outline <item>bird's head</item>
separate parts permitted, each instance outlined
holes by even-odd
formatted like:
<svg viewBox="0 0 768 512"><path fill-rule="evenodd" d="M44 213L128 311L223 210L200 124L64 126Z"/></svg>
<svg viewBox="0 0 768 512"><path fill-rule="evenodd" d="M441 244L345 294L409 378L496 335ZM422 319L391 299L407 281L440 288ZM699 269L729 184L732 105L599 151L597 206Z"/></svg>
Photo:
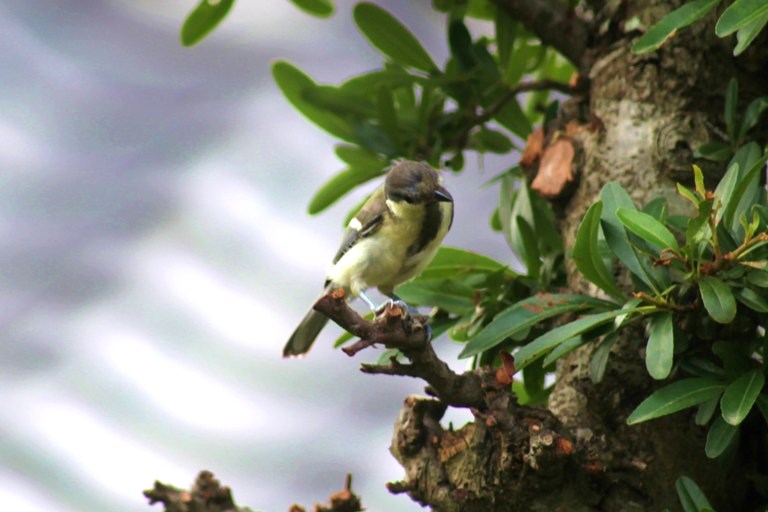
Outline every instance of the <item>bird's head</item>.
<svg viewBox="0 0 768 512"><path fill-rule="evenodd" d="M401 161L388 172L385 179L385 193L388 200L413 204L418 204L442 201L453 202L451 194L442 186L440 177L437 171L424 162L406 161Z"/></svg>

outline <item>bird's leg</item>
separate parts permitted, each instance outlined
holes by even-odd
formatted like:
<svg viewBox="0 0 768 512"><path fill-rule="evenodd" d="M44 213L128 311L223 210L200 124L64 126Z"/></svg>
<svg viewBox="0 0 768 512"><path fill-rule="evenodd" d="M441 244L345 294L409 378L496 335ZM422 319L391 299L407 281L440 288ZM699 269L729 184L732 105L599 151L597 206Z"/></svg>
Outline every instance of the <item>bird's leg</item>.
<svg viewBox="0 0 768 512"><path fill-rule="evenodd" d="M396 305L406 310L408 314L414 317L422 316L416 308L411 306L404 301L393 292L390 292L386 294L391 300L391 304ZM432 341L433 332L431 327L427 321L423 321L422 324L424 328L427 341L428 342ZM428 317L422 317L426 319Z"/></svg>
<svg viewBox="0 0 768 512"><path fill-rule="evenodd" d="M417 309L409 305L393 292L389 292L385 294L390 298L390 304L395 305L401 308L406 310L411 316L418 316L419 314Z"/></svg>
<svg viewBox="0 0 768 512"><path fill-rule="evenodd" d="M359 294L359 296L366 304L371 310L372 312L377 313L380 308L381 310L381 306L377 308L371 299L362 291Z"/></svg>

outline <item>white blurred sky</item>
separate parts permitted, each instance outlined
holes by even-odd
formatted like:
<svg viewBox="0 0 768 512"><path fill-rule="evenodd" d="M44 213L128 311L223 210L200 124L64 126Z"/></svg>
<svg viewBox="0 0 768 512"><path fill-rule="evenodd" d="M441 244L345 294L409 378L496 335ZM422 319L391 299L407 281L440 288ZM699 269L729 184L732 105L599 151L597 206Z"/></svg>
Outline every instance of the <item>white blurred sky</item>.
<svg viewBox="0 0 768 512"><path fill-rule="evenodd" d="M256 2L240 0L222 26L200 46L188 50L178 45L178 27L195 2L140 0L29 0L0 4L0 226L0 383L0 505L15 512L108 510L118 512L151 510L140 493L156 479L186 487L200 469L209 469L234 489L239 504L266 511L286 510L294 500L309 506L339 489L348 471L369 510L421 510L406 498L389 496L383 485L403 474L388 452L391 429L404 397L423 388L418 381L365 376L357 371L360 360L378 357L372 352L351 360L330 346L339 328L328 328L307 359L284 361L280 356L283 343L319 291L327 265L335 250L345 213L363 196L361 191L313 219L304 212L314 190L342 166L332 153L334 140L307 122L286 103L270 78L269 65L276 58L290 59L321 81L335 81L379 66L379 56L353 27L350 1L339 1L334 18L320 21L299 11L286 1ZM511 257L501 238L486 228L498 194L494 187L482 191L478 186L512 163L488 158L481 172L471 157L468 172L445 180L456 198L458 216L446 244L485 252L507 262ZM387 1L385 5L413 28L439 62L445 59L444 20L424 2ZM457 352L448 340L440 340L448 354Z"/></svg>

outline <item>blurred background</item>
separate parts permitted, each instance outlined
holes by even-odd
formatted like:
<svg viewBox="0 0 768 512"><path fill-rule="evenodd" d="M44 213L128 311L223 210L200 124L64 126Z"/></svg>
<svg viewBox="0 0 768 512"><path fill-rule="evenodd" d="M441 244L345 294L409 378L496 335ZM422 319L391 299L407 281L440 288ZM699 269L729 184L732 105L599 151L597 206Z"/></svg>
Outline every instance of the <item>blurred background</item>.
<svg viewBox="0 0 768 512"><path fill-rule="evenodd" d="M384 483L402 478L403 472L388 452L393 425L406 394L422 392L422 382L361 374L358 363L377 359L379 352L365 351L352 360L331 347L340 330L330 326L305 360L282 360L283 342L319 293L327 265L334 254L345 215L372 187L359 191L317 217L308 217L305 206L316 189L343 166L333 155L334 140L306 121L286 102L271 79L269 64L277 57L290 60L321 82L334 82L379 66L381 59L353 26L350 1L338 0L335 17L323 21L304 14L287 1L238 1L226 21L207 39L193 49L180 47L177 32L196 1L116 0L29 0L0 3L0 106L0 302L0 381L0 505L8 511L151 511L141 493L156 481L187 487L200 469L208 469L233 489L238 503L256 510L284 511L294 502L310 505L341 489L346 472L354 473L353 487L369 510L421 510L406 497L388 495ZM483 162L469 159L466 172L445 179L457 202L457 218L445 244L487 253L507 263L511 257L502 238L487 227L499 191L479 186L512 164L487 157ZM445 20L425 2L386 0L385 6L412 29L439 63L446 59ZM441 338L440 350L450 358L460 348Z"/></svg>

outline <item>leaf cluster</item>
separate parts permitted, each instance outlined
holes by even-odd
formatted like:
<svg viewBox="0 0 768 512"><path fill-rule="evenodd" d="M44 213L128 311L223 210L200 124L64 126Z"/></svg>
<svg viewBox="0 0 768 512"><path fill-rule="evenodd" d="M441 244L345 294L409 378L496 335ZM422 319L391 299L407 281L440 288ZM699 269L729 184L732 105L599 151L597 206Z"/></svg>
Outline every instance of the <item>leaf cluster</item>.
<svg viewBox="0 0 768 512"><path fill-rule="evenodd" d="M736 33L737 43L733 50L734 57L742 54L760 33L768 22L768 4L763 0L734 0L722 13L719 17L715 29L717 36L723 38ZM704 17L716 7L724 2L724 0L689 0L685 4L669 13L649 29L633 44L632 51L637 54L647 53L656 50L681 29L688 26Z"/></svg>

